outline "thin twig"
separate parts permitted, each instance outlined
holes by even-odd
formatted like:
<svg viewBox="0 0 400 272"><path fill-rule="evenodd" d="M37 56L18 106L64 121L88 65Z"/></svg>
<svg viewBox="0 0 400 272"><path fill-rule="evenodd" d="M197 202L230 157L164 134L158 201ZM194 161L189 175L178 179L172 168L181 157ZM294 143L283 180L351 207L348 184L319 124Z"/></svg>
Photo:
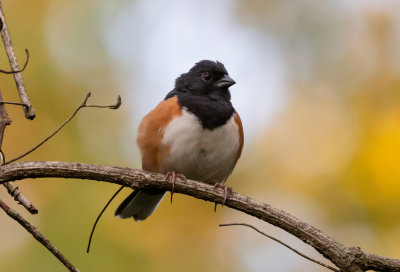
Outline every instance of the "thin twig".
<svg viewBox="0 0 400 272"><path fill-rule="evenodd" d="M18 160L26 156L34 151L54 136L67 124L72 120L79 111L80 109L89 107L106 108L113 109L117 109L120 107L121 103L121 98L118 94L118 96L116 104L107 106L89 105L87 105L87 101L92 93L89 92L82 103L67 120L62 123L54 132L47 137L34 147L21 155L17 157L6 162L4 164L8 164Z"/></svg>
<svg viewBox="0 0 400 272"><path fill-rule="evenodd" d="M268 238L273 240L277 242L291 250L297 254L313 262L331 270L336 272L340 272L340 270L338 269L323 263L308 256L295 249L284 242L280 240L261 231L255 227L251 225L244 223L229 223L227 224L219 224L220 227L231 226L245 226L251 228L261 234Z"/></svg>
<svg viewBox="0 0 400 272"><path fill-rule="evenodd" d="M26 54L26 60L24 65L22 69L13 71L8 71L0 69L0 73L9 74L19 73L25 70L25 68L26 68L29 61L29 52L26 48L25 50ZM22 104L25 105L27 104Z"/></svg>
<svg viewBox="0 0 400 272"><path fill-rule="evenodd" d="M6 213L9 216L19 223L22 226L39 242L43 245L56 257L69 269L69 271L75 272L79 272L79 270L71 264L71 262L63 256L61 252L56 248L52 244L36 227L32 225L18 213L14 210L12 209L1 200L0 201L0 206Z"/></svg>
<svg viewBox="0 0 400 272"><path fill-rule="evenodd" d="M16 56L14 51L13 46L6 22L1 2L0 0L0 19L2 23L2 27L0 31L2 38L7 54L12 71L20 71L18 64ZM23 108L26 118L31 120L35 118L35 112L27 94L25 86L20 72L13 73L13 74L19 94L22 103L26 104L28 106Z"/></svg>
<svg viewBox="0 0 400 272"><path fill-rule="evenodd" d="M107 208L112 201L119 193L125 186L121 186L114 194L109 200L101 211L96 219L91 231L88 243L87 249L87 253L89 253L92 239L96 226L103 213L104 213Z"/></svg>
<svg viewBox="0 0 400 272"><path fill-rule="evenodd" d="M38 213L38 209L20 192L19 188L15 186L10 182L7 182L2 185L7 189L8 192L14 199L16 201L24 207L32 214L36 214Z"/></svg>
<svg viewBox="0 0 400 272"><path fill-rule="evenodd" d="M0 104L4 104L17 105L27 107L27 105L23 103L17 102L2 101L0 101Z"/></svg>

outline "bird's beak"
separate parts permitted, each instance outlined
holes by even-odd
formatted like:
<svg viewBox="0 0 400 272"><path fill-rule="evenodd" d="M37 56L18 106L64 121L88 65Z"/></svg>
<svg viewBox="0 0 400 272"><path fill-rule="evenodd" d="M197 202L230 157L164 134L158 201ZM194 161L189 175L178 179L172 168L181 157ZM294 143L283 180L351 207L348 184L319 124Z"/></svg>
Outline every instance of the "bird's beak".
<svg viewBox="0 0 400 272"><path fill-rule="evenodd" d="M224 77L220 79L217 83L217 87L222 88L226 88L226 89L235 84L237 82L227 75L224 76Z"/></svg>

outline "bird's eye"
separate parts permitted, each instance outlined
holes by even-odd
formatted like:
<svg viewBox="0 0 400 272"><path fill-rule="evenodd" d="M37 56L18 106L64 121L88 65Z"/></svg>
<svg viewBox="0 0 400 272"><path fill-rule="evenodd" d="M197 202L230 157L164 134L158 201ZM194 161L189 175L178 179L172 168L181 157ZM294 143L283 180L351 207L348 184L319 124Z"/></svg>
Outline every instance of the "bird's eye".
<svg viewBox="0 0 400 272"><path fill-rule="evenodd" d="M208 81L212 78L211 77L209 73L208 72L204 72L202 75L203 80Z"/></svg>

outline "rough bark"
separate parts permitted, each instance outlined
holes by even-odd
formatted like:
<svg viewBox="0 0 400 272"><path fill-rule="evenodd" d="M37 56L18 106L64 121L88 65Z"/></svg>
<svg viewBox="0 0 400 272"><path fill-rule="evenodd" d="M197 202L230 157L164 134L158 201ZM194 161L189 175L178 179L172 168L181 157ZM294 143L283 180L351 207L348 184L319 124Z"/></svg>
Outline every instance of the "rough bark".
<svg viewBox="0 0 400 272"><path fill-rule="evenodd" d="M226 199L225 206L238 210L265 221L290 233L313 247L342 271L364 271L368 270L381 271L400 271L400 260L383 257L365 252L357 247L347 247L327 235L318 229L286 212L234 192ZM165 175L127 168L78 163L50 161L39 161L35 162L24 162L7 165L0 167L0 183L31 178L53 177L95 180L109 182L126 186L135 189L160 190L170 191L172 185L166 179ZM221 203L223 199L223 189L215 189L211 186L197 181L177 179L174 191L208 201Z"/></svg>

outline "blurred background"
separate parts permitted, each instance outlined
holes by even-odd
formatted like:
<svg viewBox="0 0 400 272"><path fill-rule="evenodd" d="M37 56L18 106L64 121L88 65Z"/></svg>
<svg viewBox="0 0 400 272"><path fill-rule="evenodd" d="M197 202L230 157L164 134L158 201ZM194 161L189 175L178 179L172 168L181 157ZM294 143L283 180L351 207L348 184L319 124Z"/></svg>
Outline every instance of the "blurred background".
<svg viewBox="0 0 400 272"><path fill-rule="evenodd" d="M131 0L109 1L13 0L2 3L20 65L24 62L24 47L30 50L31 60L23 76L37 116L34 121L25 120L21 108L6 106L13 123L6 130L3 149L8 160L32 147L59 126L83 100L88 91L92 91L91 104L113 104L119 93L124 101L120 110L84 109L58 136L23 160L60 160L141 168L135 138L139 120L172 90L175 78L201 59L219 60L224 63L230 74L238 83L231 88L233 104L242 117L245 130L245 145L243 153L228 183L235 191L284 210L319 228L347 246L360 246L363 250L400 259L400 16L400 2L396 0L341 0L319 1L302 0L160 1ZM31 216L0 189L0 197L34 224L82 271L327 271L251 230L239 227L219 228L220 223L247 222L283 240L306 254L322 260L314 250L283 231L228 208L220 208L214 213L213 204L176 194L172 205L166 199L148 220L138 223L113 217L114 209L131 190L125 189L102 217L96 231L90 255L85 253L89 233L97 214L119 186L93 181L40 179L17 182L21 190L39 209L39 215ZM65 267L17 224L0 211L0 271L65 271ZM1 74L0 86L4 100L17 101L18 97L13 76ZM9 66L4 50L0 50L0 67L7 70Z"/></svg>

